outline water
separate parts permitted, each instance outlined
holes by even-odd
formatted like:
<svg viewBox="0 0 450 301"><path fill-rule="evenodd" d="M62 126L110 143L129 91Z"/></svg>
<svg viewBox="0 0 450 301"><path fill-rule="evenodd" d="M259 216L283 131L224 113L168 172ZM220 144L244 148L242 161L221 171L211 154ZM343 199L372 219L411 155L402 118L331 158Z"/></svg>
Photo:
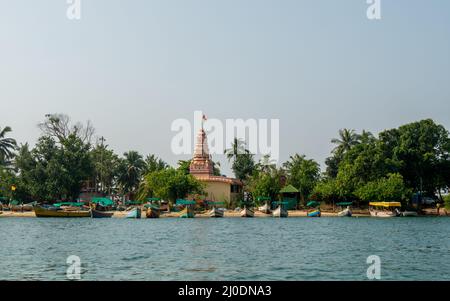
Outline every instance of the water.
<svg viewBox="0 0 450 301"><path fill-rule="evenodd" d="M78 255L82 262L82 280L366 280L367 260L368 255L378 255L381 259L381 276L383 280L450 280L450 218L399 218L385 219L363 218L300 218L278 219L269 218L179 219L170 218L133 220L121 219L53 219L23 218L0 218L0 280L66 280L67 256Z"/></svg>

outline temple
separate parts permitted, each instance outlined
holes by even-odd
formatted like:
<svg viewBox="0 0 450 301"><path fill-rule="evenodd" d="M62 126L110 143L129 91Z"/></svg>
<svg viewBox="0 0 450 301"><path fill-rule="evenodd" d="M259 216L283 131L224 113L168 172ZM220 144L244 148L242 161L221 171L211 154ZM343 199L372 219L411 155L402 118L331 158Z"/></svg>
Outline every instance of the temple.
<svg viewBox="0 0 450 301"><path fill-rule="evenodd" d="M213 201L219 201L227 203L235 203L242 194L242 182L236 179L223 176L218 176L214 175L214 166L211 155L210 156L206 134L202 127L197 135L193 159L191 160L190 169L191 174L200 181L206 184L205 190L207 199Z"/></svg>

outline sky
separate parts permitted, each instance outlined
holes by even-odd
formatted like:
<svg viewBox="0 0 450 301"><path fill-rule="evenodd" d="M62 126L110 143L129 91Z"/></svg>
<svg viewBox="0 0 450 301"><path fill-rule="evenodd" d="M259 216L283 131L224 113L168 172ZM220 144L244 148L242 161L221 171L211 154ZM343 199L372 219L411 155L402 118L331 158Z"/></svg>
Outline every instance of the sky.
<svg viewBox="0 0 450 301"><path fill-rule="evenodd" d="M190 156L174 155L171 149L171 141L176 133L170 130L172 122L180 117L193 121L194 111L201 110L211 118L223 120L229 118L280 119L280 162L285 162L293 153L299 153L323 163L333 147L330 140L338 135L338 129L345 128L377 132L429 117L450 129L450 0L381 0L381 20L369 20L365 14L369 4L361 0L81 0L81 20L68 20L66 13L68 6L66 0L0 0L0 128L8 125L13 128L12 136L20 143L35 143L40 134L37 124L49 113L66 113L75 121L93 121L97 136L105 136L107 144L119 154L129 150L156 154L171 164ZM224 156L214 156L214 161L221 161L223 173L231 174Z"/></svg>

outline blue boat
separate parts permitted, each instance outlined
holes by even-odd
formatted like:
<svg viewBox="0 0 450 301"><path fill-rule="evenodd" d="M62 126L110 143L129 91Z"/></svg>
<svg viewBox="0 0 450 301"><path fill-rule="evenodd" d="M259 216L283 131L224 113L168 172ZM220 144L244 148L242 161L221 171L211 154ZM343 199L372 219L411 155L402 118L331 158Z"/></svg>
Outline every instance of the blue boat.
<svg viewBox="0 0 450 301"><path fill-rule="evenodd" d="M127 218L134 218L136 219L141 218L141 209L137 207L134 208L127 212L126 217Z"/></svg>
<svg viewBox="0 0 450 301"><path fill-rule="evenodd" d="M308 217L321 217L321 211L319 210L313 210L315 211L308 212Z"/></svg>

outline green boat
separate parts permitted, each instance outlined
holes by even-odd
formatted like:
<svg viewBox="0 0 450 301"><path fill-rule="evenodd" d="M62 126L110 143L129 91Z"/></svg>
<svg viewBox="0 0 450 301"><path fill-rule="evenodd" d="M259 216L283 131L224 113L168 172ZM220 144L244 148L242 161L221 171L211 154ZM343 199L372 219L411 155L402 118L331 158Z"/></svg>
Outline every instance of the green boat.
<svg viewBox="0 0 450 301"><path fill-rule="evenodd" d="M196 203L195 201L178 199L175 204L185 206L185 208L179 213L179 217L184 218L194 218L195 216L195 211L194 207Z"/></svg>

